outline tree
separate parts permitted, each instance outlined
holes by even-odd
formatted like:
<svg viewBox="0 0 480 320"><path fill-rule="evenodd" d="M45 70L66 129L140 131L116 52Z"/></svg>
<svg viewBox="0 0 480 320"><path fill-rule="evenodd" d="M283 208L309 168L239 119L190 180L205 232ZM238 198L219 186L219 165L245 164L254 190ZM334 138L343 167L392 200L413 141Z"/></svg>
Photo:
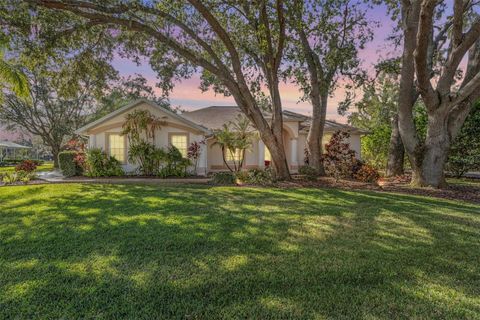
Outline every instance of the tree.
<svg viewBox="0 0 480 320"><path fill-rule="evenodd" d="M401 9L402 13L403 47L401 76L398 107L400 133L413 170L413 185L423 186L444 187L445 183L444 170L448 152L452 142L458 134L473 104L480 96L480 19L475 17L473 7L478 3L470 1L454 0L453 15L446 18L447 22L437 29L434 25L445 9L441 1L429 0L403 0ZM420 138L415 126L413 107L419 93L428 113L428 125L425 139ZM461 61L467 56L467 66L461 80L458 76L461 71ZM435 77L435 85L431 82Z"/></svg>
<svg viewBox="0 0 480 320"><path fill-rule="evenodd" d="M303 100L309 100L313 106L312 119L307 139L307 148L309 165L316 168L323 175L324 171L322 161L322 141L327 110L328 98L336 87L341 76L347 77L356 82L361 80L363 74L359 68L358 50L364 47L366 43L372 39L371 23L366 18L364 9L360 9L363 1L345 0L294 0L288 11L288 24L291 30L292 41L289 42L289 61L292 61L289 71L304 94Z"/></svg>
<svg viewBox="0 0 480 320"><path fill-rule="evenodd" d="M113 41L122 41L124 49L132 56L146 55L161 79L168 80L189 76L195 71L202 72L203 88L211 87L217 92L233 96L239 107L259 132L261 137L271 154L277 175L281 179L290 179L283 143L282 132L283 128L282 109L279 87L279 70L282 60L286 40L284 4L282 0L253 2L245 1L201 1L197 0L140 2L132 1L117 2L112 1L98 2L74 0L70 1L50 0L27 0L22 3L30 3L40 17L44 9L53 10L55 16L72 17L75 23L65 23L64 30L115 30L109 34ZM262 113L266 95L273 119L268 122ZM168 89L169 81L164 81L164 88ZM266 85L267 93L262 91L262 85ZM11 9L15 9L17 0L13 2Z"/></svg>
<svg viewBox="0 0 480 320"><path fill-rule="evenodd" d="M8 42L6 38L0 32L0 89L2 89L0 92L0 103L4 98L3 93L3 89L8 89L14 93L19 97L23 98L27 98L29 94L27 78L20 68L15 64L12 63L5 58L5 52L8 46Z"/></svg>
<svg viewBox="0 0 480 320"><path fill-rule="evenodd" d="M464 124L461 129L459 134L453 142L448 155L447 168L454 176L459 177L472 170L480 170L480 104L478 101L467 117Z"/></svg>
<svg viewBox="0 0 480 320"><path fill-rule="evenodd" d="M349 122L353 125L369 131L369 134L362 138L362 158L377 168L386 168L387 176L397 175L403 173L403 146L400 139L400 148L398 148L397 142L399 137L394 132L398 133L397 101L398 97L398 82L395 77L384 73L380 73L377 79L371 82L367 82L364 87L364 93L362 98L356 105L357 111L353 112L349 117Z"/></svg>
<svg viewBox="0 0 480 320"><path fill-rule="evenodd" d="M54 160L54 166L58 168L58 156L62 146L73 134L76 129L83 125L88 114L95 109L96 99L106 87L109 81L116 75L111 66L98 60L92 66L90 56L83 59L81 55L74 59L63 59L59 56L49 59L44 63L37 63L29 69L24 68L23 71L29 82L29 99L22 99L12 93L7 93L5 100L0 107L0 121L7 124L7 128L21 127L30 134L40 137L46 145L50 147Z"/></svg>

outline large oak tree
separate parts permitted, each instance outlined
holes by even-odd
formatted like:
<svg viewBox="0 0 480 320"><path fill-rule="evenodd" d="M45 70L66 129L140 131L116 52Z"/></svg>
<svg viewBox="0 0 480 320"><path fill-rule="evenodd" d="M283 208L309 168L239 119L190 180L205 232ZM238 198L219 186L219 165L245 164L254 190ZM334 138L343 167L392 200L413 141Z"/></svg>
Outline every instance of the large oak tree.
<svg viewBox="0 0 480 320"><path fill-rule="evenodd" d="M414 185L440 187L445 186L444 168L450 146L457 135L474 102L480 97L480 20L474 12L475 2L468 0L455 0L453 6L453 14L449 16L437 28L436 23L445 9L443 1L431 0L402 0L401 5L403 40L402 64L398 108L400 133L412 166ZM428 115L427 131L425 139L421 139L415 126L413 108L419 94L423 101ZM461 63L466 58L467 64L459 78L462 70Z"/></svg>
<svg viewBox="0 0 480 320"><path fill-rule="evenodd" d="M217 92L233 96L239 107L260 133L261 138L271 153L274 167L279 178L287 180L290 176L283 144L282 132L283 128L282 113L279 85L279 71L286 41L285 12L283 1L200 1L196 0L180 1L123 1L45 0L27 0L34 11L41 12L45 10L52 11L58 15L72 15L74 23L64 25L64 34L76 29L96 30L100 28L110 30L112 38L118 41L124 55L136 59L145 55L164 83L168 83L172 79L184 78L195 72L202 73L202 88L211 87ZM264 117L265 106L270 109L271 119Z"/></svg>

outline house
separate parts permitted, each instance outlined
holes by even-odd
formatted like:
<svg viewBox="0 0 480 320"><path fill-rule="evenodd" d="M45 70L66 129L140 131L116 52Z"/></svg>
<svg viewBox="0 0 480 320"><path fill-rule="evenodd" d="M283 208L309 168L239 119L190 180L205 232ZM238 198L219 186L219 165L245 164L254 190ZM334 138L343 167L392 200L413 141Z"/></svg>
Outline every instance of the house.
<svg viewBox="0 0 480 320"><path fill-rule="evenodd" d="M121 135L122 128L126 115L135 110L148 110L153 115L161 119L163 125L156 133L155 143L157 147L166 147L173 145L179 149L182 154L186 157L188 145L193 142L205 141L197 167L197 174L204 175L212 172L228 170L224 164L220 147L214 144L213 130L221 128L224 124L234 120L241 112L239 108L234 106L214 106L184 113L180 115L165 109L148 100L140 99L117 110L77 130L77 134L88 137L89 146L103 149L109 154L116 157L122 164L125 171L130 172L135 170L136 166L128 161L128 153L129 145L127 137ZM288 163L292 172L296 172L304 162L304 153L310 118L300 114L289 111L284 111L284 128L283 135ZM264 168L270 159L268 150L260 139L256 139L245 155L244 168ZM324 142L328 142L332 134L338 130L347 130L350 134L350 145L360 158L360 139L363 131L354 127L326 120ZM267 120L269 115L265 114Z"/></svg>

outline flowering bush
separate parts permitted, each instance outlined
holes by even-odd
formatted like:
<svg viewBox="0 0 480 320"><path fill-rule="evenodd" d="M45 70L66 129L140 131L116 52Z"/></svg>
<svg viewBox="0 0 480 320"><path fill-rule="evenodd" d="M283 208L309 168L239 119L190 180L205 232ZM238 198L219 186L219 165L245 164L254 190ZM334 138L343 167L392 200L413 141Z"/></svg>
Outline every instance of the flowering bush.
<svg viewBox="0 0 480 320"><path fill-rule="evenodd" d="M354 173L354 178L363 182L373 183L377 181L380 177L380 175L378 171L373 167L369 165L365 164L364 163L356 173Z"/></svg>
<svg viewBox="0 0 480 320"><path fill-rule="evenodd" d="M23 161L15 167L15 171L19 171L32 172L36 170L37 166L37 165L34 161L30 160L25 160Z"/></svg>
<svg viewBox="0 0 480 320"><path fill-rule="evenodd" d="M327 175L335 177L336 181L340 178L352 178L354 172L354 168L357 164L357 160L355 157L355 151L351 150L348 142L347 141L350 136L348 132L342 131L337 131L332 136L330 140L325 147L326 152L323 156L324 165Z"/></svg>

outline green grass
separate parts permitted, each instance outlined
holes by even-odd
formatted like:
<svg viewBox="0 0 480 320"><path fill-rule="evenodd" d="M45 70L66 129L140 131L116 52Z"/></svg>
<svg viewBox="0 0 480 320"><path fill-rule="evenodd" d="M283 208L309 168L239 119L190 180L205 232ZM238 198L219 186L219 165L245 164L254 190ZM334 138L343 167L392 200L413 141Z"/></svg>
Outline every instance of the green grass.
<svg viewBox="0 0 480 320"><path fill-rule="evenodd" d="M36 171L49 171L53 170L53 162L46 162L42 165L38 166L37 167ZM10 166L6 167L0 167L0 174L3 173L7 173L14 172L15 170L15 166Z"/></svg>
<svg viewBox="0 0 480 320"><path fill-rule="evenodd" d="M448 178L446 183L453 184L468 186L480 187L480 179L464 178Z"/></svg>
<svg viewBox="0 0 480 320"><path fill-rule="evenodd" d="M30 319L34 318L177 319L288 319L356 318L373 319L415 318L420 319L480 319L480 206L437 199L372 192L352 192L329 189L283 189L186 186L94 185L65 184L10 187L0 187L0 318Z"/></svg>

